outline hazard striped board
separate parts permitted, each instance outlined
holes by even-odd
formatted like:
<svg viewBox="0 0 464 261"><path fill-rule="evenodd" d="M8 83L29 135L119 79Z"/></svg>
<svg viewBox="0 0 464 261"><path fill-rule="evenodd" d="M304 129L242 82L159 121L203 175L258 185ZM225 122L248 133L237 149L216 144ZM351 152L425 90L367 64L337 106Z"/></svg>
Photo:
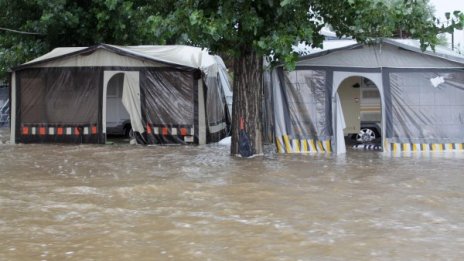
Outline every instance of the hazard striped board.
<svg viewBox="0 0 464 261"><path fill-rule="evenodd" d="M196 140L194 139L195 133L195 129L193 126L185 125L173 125L169 126L161 125L157 124L147 123L145 127L146 133L151 138L152 142L157 143L163 143L169 140L173 140L181 141L187 143L192 143Z"/></svg>
<svg viewBox="0 0 464 261"><path fill-rule="evenodd" d="M331 153L332 149L331 140L329 139L325 140L309 139L293 139L287 135L282 135L281 137L277 136L275 141L276 143L277 153L303 153L301 154L310 153Z"/></svg>
<svg viewBox="0 0 464 261"><path fill-rule="evenodd" d="M391 152L424 152L431 151L435 152L452 151L464 151L464 143L432 143L430 144L426 143L390 143L388 144Z"/></svg>

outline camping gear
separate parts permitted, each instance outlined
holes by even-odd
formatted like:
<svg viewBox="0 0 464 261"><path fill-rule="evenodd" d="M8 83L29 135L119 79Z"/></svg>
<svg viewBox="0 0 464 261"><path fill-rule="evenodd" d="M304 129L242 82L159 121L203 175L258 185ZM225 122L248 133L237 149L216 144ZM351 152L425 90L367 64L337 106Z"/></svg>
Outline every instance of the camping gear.
<svg viewBox="0 0 464 261"><path fill-rule="evenodd" d="M244 119L242 118L240 118L240 123L239 142L239 152L242 157L249 157L253 155L253 153L251 143L248 134L245 129Z"/></svg>

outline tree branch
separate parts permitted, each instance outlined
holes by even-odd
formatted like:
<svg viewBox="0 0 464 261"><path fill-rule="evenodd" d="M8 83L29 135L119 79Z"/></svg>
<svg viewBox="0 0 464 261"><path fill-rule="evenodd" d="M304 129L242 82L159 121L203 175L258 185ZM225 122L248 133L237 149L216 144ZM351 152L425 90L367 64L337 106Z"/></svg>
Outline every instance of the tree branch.
<svg viewBox="0 0 464 261"><path fill-rule="evenodd" d="M12 29L0 27L0 31L6 31L15 33L19 34L30 35L45 35L41 33L28 32L24 31L20 31Z"/></svg>

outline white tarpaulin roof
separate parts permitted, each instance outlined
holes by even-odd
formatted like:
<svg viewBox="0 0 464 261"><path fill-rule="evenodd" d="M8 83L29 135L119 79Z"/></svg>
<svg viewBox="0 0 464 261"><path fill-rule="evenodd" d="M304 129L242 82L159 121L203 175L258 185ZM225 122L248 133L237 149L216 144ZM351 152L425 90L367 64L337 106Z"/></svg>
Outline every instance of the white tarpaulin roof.
<svg viewBox="0 0 464 261"><path fill-rule="evenodd" d="M383 67L400 68L462 68L464 64L464 56L457 54L446 48L439 46L435 46L435 52L429 49L424 52L421 51L419 40L403 39L384 39L381 44L371 45L358 44L355 40L334 40L324 41L322 49L318 48L310 49L310 54L301 58L297 65L300 66L321 66L344 67L375 68Z"/></svg>
<svg viewBox="0 0 464 261"><path fill-rule="evenodd" d="M89 47L64 47L56 48L50 52L20 66L48 67L91 66L153 66L158 67L166 64L177 65L193 68L200 69L206 73L210 72L219 68L226 68L221 58L209 54L206 49L195 47L178 45L164 46L151 45L143 46L122 46L102 44L101 45ZM128 60L127 57L138 58L144 59L138 61ZM92 57L82 54L97 53ZM126 57L117 57L121 55Z"/></svg>

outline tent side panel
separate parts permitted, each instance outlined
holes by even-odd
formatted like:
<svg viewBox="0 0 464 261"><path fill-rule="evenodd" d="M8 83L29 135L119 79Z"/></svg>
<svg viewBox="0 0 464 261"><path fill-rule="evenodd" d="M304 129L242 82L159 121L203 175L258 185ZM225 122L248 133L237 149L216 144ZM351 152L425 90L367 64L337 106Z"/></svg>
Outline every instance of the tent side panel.
<svg viewBox="0 0 464 261"><path fill-rule="evenodd" d="M205 103L206 96L206 92L207 90L204 83L202 79L197 79L198 85L198 101L196 104L198 109L198 113L196 114L198 117L198 144L202 145L206 144L207 132L207 128L206 107L206 101Z"/></svg>
<svg viewBox="0 0 464 261"><path fill-rule="evenodd" d="M270 144L274 142L275 133L274 120L274 112L273 108L274 104L273 90L274 86L280 86L273 82L273 71L265 70L263 73L263 91L264 95L263 110L262 108L263 114L263 140L265 144Z"/></svg>
<svg viewBox="0 0 464 261"><path fill-rule="evenodd" d="M461 150L464 142L464 70L432 70L416 70L406 71L390 70L388 74L389 93L390 99L388 117L387 140L390 150L395 151Z"/></svg>
<svg viewBox="0 0 464 261"><path fill-rule="evenodd" d="M323 70L300 69L290 72L285 72L281 69L277 75L278 81L274 75L273 80L275 85L274 94L274 114L275 122L277 151L282 153L332 152L331 141L332 136L330 103L331 101L331 90L328 86L327 75L327 71Z"/></svg>
<svg viewBox="0 0 464 261"><path fill-rule="evenodd" d="M17 123L17 115L18 97L17 92L18 94L17 87L18 77L16 73L12 71L11 78L10 99L10 143L13 144L17 142L16 138L19 132L19 126Z"/></svg>
<svg viewBox="0 0 464 261"><path fill-rule="evenodd" d="M208 127L207 130L207 143L216 142L224 138L227 134L231 119L228 119L228 109L225 97L224 91L221 85L221 81L219 73L216 73L216 75L206 77L204 84L204 97L206 97L206 118Z"/></svg>
<svg viewBox="0 0 464 261"><path fill-rule="evenodd" d="M149 144L184 143L198 143L198 128L197 109L195 103L198 99L195 91L198 89L195 77L193 72L167 69L159 70L145 70L141 75L142 109L142 113L146 130L146 142Z"/></svg>
<svg viewBox="0 0 464 261"><path fill-rule="evenodd" d="M103 90L104 74L102 69L101 66L98 70L98 82L94 85L97 86L98 92L98 107L97 114L97 134L96 140L97 138L97 143L104 144L106 143L106 129L103 128ZM94 143L94 140L90 142ZM90 137L86 137L87 139Z"/></svg>
<svg viewBox="0 0 464 261"><path fill-rule="evenodd" d="M17 72L17 117L16 142L28 143L57 142L82 143L97 143L101 140L99 136L99 125L100 106L99 102L101 75L101 71L94 68L41 68L39 69L28 69Z"/></svg>

